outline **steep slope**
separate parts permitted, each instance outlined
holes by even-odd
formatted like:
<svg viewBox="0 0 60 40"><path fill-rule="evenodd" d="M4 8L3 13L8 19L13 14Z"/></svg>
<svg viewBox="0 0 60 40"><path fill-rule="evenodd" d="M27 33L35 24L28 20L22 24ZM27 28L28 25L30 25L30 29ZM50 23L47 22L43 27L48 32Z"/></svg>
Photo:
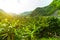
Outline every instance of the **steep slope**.
<svg viewBox="0 0 60 40"><path fill-rule="evenodd" d="M41 7L36 8L32 13L31 16L48 16L52 15L53 17L52 13L53 14L56 12L54 11L60 10L60 0L53 0L53 2L49 5L45 7L39 8Z"/></svg>
<svg viewBox="0 0 60 40"><path fill-rule="evenodd" d="M60 10L56 10L51 16L55 16L60 17Z"/></svg>
<svg viewBox="0 0 60 40"><path fill-rule="evenodd" d="M6 12L1 9L0 10L0 20L5 19L9 19L9 20L14 18L14 16L9 14L9 13Z"/></svg>

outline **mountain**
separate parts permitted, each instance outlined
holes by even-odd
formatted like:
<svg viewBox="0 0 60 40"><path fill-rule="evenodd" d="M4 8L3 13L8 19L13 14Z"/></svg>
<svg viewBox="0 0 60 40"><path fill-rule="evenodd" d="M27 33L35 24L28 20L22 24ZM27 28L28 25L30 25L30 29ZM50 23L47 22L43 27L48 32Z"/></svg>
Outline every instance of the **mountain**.
<svg viewBox="0 0 60 40"><path fill-rule="evenodd" d="M28 12L24 12L19 15L21 16L27 16L31 14L33 12L31 11L26 11Z"/></svg>
<svg viewBox="0 0 60 40"><path fill-rule="evenodd" d="M38 7L35 10L33 10L32 14L30 16L51 16L51 15L53 16L56 15L56 13L59 13L55 11L60 10L60 0L53 0L53 2L49 5L45 7L43 7L41 8L41 7ZM60 12L59 12L60 15ZM53 15L53 14L55 14ZM56 13L55 12L56 12Z"/></svg>
<svg viewBox="0 0 60 40"><path fill-rule="evenodd" d="M14 14L10 14L1 9L0 10L0 20L3 19L10 19L8 20L13 19L16 17L12 15Z"/></svg>

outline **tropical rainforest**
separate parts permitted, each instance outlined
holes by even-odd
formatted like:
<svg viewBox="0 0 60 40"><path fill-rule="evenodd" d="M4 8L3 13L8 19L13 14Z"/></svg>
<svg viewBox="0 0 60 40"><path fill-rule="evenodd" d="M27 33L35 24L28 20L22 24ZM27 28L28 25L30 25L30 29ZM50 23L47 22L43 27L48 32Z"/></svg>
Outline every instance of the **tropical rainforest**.
<svg viewBox="0 0 60 40"><path fill-rule="evenodd" d="M0 10L0 40L60 40L60 0L53 0L53 2L49 5L45 7L38 7L34 10L29 12L25 12L22 14L17 15L15 14L9 14L1 9Z"/></svg>

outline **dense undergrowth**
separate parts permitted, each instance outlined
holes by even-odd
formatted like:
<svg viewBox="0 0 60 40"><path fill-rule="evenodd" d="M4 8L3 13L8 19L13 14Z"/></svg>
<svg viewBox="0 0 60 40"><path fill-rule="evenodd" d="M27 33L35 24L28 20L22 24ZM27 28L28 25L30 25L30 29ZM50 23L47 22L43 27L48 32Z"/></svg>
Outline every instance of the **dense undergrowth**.
<svg viewBox="0 0 60 40"><path fill-rule="evenodd" d="M59 37L60 35L60 21L59 17L49 16L40 16L38 17L23 17L20 19L15 19L11 21L7 19L1 20L0 23L0 40L39 40L39 39L44 37L47 38L52 37L50 38L55 37Z"/></svg>

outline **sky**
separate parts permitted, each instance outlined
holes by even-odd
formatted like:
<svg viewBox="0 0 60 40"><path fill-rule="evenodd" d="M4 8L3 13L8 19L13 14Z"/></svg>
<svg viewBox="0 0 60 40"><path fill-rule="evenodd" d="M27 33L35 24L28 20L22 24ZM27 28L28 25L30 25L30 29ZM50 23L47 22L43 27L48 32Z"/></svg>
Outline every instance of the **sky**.
<svg viewBox="0 0 60 40"><path fill-rule="evenodd" d="M38 7L43 7L48 5L54 0L0 0L0 9L2 9L6 12L10 13L14 13L19 14L23 12L30 11L31 11Z"/></svg>

